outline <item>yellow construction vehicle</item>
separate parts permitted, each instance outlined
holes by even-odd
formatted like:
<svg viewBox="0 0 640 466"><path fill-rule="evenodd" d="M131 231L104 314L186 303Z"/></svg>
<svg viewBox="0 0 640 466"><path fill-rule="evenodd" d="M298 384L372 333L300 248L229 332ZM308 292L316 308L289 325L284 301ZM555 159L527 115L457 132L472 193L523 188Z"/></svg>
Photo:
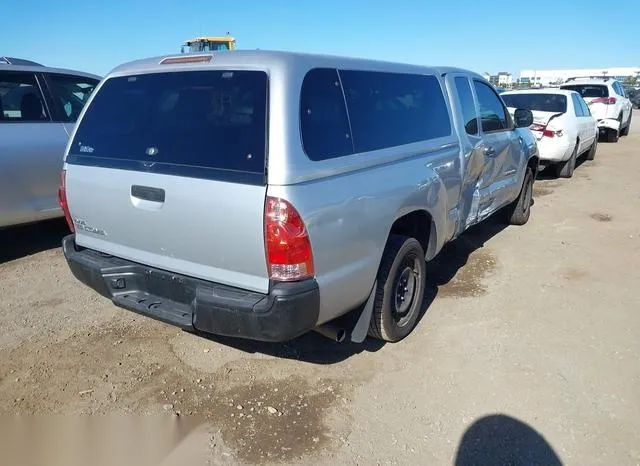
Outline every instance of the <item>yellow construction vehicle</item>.
<svg viewBox="0 0 640 466"><path fill-rule="evenodd" d="M182 53L189 52L187 53L231 50L235 49L235 45L236 41L235 38L231 37L227 34L227 36L204 36L185 41L181 49Z"/></svg>

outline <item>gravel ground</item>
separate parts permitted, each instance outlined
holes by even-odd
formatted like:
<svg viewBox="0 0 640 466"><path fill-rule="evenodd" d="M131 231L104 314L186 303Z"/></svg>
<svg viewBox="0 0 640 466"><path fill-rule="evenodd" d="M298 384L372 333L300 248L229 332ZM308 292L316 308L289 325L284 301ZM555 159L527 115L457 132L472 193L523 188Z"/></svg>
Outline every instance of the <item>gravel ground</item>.
<svg viewBox="0 0 640 466"><path fill-rule="evenodd" d="M177 438L158 447L160 457L181 464L260 464L283 463L312 464L519 464L640 465L640 299L635 292L640 284L640 113L630 135L615 144L599 143L597 158L578 167L572 180L558 180L543 173L536 185L532 218L527 226L502 228L489 221L454 241L430 266L429 309L411 336L397 344L336 344L314 333L285 344L267 344L196 336L117 308L76 281L66 267L58 244L67 230L61 220L0 232L0 414L146 414L153 419L194 421Z"/></svg>

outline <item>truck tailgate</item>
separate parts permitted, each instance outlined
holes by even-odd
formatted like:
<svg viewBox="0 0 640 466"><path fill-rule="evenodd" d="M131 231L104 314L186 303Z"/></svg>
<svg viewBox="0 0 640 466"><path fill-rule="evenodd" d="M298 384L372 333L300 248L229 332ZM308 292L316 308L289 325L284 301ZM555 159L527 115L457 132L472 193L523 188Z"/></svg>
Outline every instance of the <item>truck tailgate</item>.
<svg viewBox="0 0 640 466"><path fill-rule="evenodd" d="M269 290L263 236L263 212L266 187L199 179L187 179L174 176L69 164L67 168L67 197L76 231L76 242L80 245L147 265L211 281L261 292ZM164 202L146 199L147 198L164 191Z"/></svg>

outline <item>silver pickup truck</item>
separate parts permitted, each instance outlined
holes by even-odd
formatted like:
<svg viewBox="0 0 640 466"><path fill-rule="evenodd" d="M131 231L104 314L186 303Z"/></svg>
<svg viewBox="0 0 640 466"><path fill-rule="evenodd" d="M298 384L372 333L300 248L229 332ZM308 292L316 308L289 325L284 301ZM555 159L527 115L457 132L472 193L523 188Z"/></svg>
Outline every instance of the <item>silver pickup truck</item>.
<svg viewBox="0 0 640 466"><path fill-rule="evenodd" d="M530 110L517 109L512 119L495 89L479 75L461 69L429 67L318 55L260 51L236 51L156 57L125 64L113 70L97 87L83 111L66 150L59 201L74 232L63 239L64 254L75 277L121 307L193 331L268 341L285 341L314 329L337 340L363 341L367 335L387 341L400 341L414 329L423 304L426 265L446 243L496 212L507 223L523 225L529 218L538 160L536 141L528 128L533 119ZM337 328L335 319L352 311L357 318L352 328Z"/></svg>

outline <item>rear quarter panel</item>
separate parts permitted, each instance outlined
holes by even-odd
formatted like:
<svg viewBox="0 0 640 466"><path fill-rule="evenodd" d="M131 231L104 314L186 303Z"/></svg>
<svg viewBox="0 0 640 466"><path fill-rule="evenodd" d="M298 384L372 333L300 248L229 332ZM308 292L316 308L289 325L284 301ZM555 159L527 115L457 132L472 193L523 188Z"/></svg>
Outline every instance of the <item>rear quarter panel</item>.
<svg viewBox="0 0 640 466"><path fill-rule="evenodd" d="M433 153L424 153L388 164L288 186L269 186L268 195L281 196L291 201L300 213L308 229L313 250L316 276L319 285L321 306L318 324L326 322L363 303L370 294L391 227L396 219L415 210L423 210L432 216L434 249L439 250L447 238L450 229L447 217L448 210L446 186L434 170L426 166L435 158L443 154L453 159L459 157L459 148L457 144Z"/></svg>
<svg viewBox="0 0 640 466"><path fill-rule="evenodd" d="M300 111L300 90L306 72L313 67L350 68L350 64L338 63L329 57L325 63L315 59L287 69L270 69L270 107L268 171L269 183L267 195L280 196L292 202L307 226L313 251L315 272L320 291L320 310L318 324L324 323L362 304L370 294L392 224L398 218L414 210L423 210L430 214L434 225L431 255L439 250L454 230L447 213L457 205L448 205L447 184L451 195L457 184L441 177L435 169L438 165L443 176L451 173L460 157L460 142L452 124L452 135L428 141L320 161L311 161L303 151L298 115ZM435 70L402 65L398 71L438 74ZM363 69L387 71L393 70L386 65L368 63ZM451 116L450 102L444 89L448 111Z"/></svg>

